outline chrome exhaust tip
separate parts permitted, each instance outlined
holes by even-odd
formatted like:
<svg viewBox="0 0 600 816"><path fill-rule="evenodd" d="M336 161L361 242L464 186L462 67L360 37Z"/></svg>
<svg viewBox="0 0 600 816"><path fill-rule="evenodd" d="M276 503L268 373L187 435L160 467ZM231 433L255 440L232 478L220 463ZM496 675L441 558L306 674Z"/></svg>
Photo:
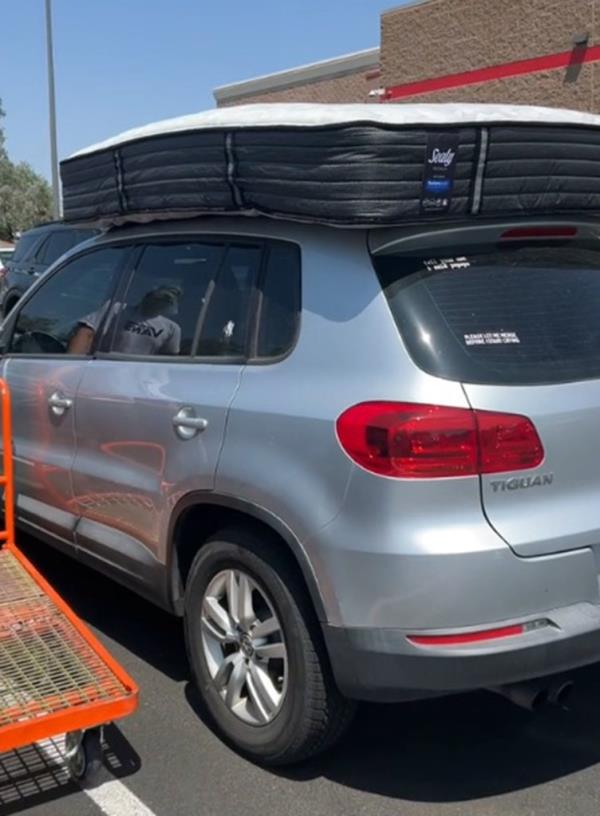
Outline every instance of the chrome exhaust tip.
<svg viewBox="0 0 600 816"><path fill-rule="evenodd" d="M549 701L549 694L547 686L531 681L520 683L511 684L490 688L489 690L507 699L516 705L529 711L536 711L543 706Z"/></svg>
<svg viewBox="0 0 600 816"><path fill-rule="evenodd" d="M570 680L564 680L550 686L548 693L548 703L566 709L571 698L574 688L574 683Z"/></svg>

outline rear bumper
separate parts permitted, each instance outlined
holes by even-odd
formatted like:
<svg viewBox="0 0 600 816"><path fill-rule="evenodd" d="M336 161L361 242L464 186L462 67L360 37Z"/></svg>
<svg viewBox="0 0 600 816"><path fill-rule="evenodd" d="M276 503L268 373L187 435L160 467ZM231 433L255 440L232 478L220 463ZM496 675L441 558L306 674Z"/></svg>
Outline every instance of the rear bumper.
<svg viewBox="0 0 600 816"><path fill-rule="evenodd" d="M529 619L544 617L550 621L549 626L512 637L465 646L417 647L407 639L407 631L395 629L349 628L326 626L324 631L335 677L341 691L351 698L390 702L442 695L517 682L563 672L600 660L600 606L588 602L545 612ZM498 626L527 621L522 618L518 621L501 621ZM418 634L440 634L438 631Z"/></svg>

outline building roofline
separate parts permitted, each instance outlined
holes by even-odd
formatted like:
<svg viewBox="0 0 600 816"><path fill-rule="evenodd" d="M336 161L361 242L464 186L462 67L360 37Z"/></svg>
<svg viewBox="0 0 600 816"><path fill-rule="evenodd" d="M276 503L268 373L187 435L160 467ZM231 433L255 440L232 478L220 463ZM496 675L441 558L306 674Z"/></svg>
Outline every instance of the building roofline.
<svg viewBox="0 0 600 816"><path fill-rule="evenodd" d="M233 99L292 87L299 84L333 78L377 66L379 62L380 48L375 47L304 65L281 71L218 87L213 92L216 102L229 101Z"/></svg>
<svg viewBox="0 0 600 816"><path fill-rule="evenodd" d="M397 12L410 9L411 8L429 3L432 0L407 0L407 2L386 9L381 12L381 17L390 13Z"/></svg>

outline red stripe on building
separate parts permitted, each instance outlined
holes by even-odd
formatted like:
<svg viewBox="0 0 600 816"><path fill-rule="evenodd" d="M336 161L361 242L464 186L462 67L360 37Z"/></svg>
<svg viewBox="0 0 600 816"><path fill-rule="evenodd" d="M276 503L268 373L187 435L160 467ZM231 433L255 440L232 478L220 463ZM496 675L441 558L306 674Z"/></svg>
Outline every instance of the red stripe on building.
<svg viewBox="0 0 600 816"><path fill-rule="evenodd" d="M521 75L534 73L593 62L600 61L600 46L593 46L580 48L535 58L511 62L468 71L395 86L386 89L383 97L384 101L398 99L448 89L461 87Z"/></svg>

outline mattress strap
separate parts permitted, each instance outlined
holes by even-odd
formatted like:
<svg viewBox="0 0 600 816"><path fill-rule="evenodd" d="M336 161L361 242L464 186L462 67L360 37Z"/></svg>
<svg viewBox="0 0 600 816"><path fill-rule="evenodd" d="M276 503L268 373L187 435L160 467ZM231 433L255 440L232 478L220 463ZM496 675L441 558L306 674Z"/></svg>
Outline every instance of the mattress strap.
<svg viewBox="0 0 600 816"><path fill-rule="evenodd" d="M473 191L471 207L471 213L475 215L480 212L482 197L483 182L485 173L485 169L489 140L489 128L481 128L480 132L479 147L479 152L473 186Z"/></svg>

